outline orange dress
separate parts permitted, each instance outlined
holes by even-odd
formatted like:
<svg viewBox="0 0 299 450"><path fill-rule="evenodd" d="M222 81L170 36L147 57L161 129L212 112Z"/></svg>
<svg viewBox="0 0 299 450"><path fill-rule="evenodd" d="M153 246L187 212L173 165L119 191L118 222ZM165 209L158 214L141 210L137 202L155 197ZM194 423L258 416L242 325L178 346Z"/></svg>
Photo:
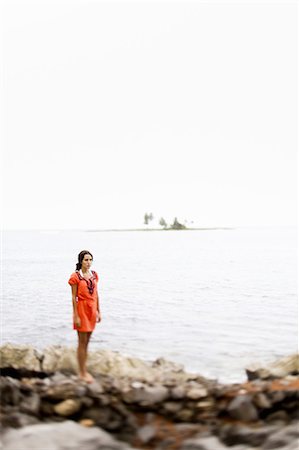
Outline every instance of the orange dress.
<svg viewBox="0 0 299 450"><path fill-rule="evenodd" d="M97 292L98 274L94 271L92 271L92 277L88 280L82 277L82 272L77 271L72 273L67 284L72 285L77 284L77 308L78 314L81 320L81 327L77 327L73 320L73 329L84 332L90 332L94 330L96 324L97 302Z"/></svg>

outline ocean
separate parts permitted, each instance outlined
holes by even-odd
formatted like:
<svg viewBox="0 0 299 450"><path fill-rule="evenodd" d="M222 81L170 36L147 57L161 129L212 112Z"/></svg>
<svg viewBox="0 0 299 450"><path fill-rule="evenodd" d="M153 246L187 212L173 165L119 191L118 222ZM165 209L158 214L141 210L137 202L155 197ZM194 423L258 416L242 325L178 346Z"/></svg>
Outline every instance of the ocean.
<svg viewBox="0 0 299 450"><path fill-rule="evenodd" d="M297 231L295 227L268 227L206 230L160 231L115 231L107 232L85 231L3 231L2 270L3 298L2 302L1 343L30 344L40 349L55 344L77 346L77 334L72 327L72 310L71 289L67 281L74 270L79 250L88 249L94 256L93 269L97 271L100 279L98 287L103 319L96 327L90 341L90 350L111 349L129 355L151 360L161 357L183 364L187 370L226 382L243 381L245 377L245 366L255 362L265 363L297 351L298 325L297 281Z"/></svg>

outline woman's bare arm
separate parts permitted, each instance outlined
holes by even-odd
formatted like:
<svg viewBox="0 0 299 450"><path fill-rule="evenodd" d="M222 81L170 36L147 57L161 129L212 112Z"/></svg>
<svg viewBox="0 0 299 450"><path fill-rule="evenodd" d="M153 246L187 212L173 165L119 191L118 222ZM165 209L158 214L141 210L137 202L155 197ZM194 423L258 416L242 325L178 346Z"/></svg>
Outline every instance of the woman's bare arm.
<svg viewBox="0 0 299 450"><path fill-rule="evenodd" d="M79 315L78 314L76 296L77 298L77 285L75 284L76 285L71 285L72 291L72 298L73 308L74 322L76 326L80 327L81 325L81 320Z"/></svg>

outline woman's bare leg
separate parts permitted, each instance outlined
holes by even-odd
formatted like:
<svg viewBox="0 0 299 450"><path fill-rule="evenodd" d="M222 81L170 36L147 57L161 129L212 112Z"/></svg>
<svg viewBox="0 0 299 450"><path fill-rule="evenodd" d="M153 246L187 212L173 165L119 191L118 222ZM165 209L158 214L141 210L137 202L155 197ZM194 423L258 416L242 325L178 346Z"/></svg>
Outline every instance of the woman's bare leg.
<svg viewBox="0 0 299 450"><path fill-rule="evenodd" d="M78 330L78 346L77 353L79 369L79 377L83 380L89 382L95 381L94 380L92 376L92 375L88 373L86 369L87 351L88 343L90 339L91 333L92 332L79 332Z"/></svg>

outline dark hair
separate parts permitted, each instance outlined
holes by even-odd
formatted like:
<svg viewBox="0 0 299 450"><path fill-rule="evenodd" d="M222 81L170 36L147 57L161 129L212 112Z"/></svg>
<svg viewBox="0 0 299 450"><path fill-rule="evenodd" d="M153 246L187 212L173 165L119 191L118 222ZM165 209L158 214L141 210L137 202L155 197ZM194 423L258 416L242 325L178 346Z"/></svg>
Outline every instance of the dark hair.
<svg viewBox="0 0 299 450"><path fill-rule="evenodd" d="M90 255L93 260L93 256L89 251L85 250L83 250L79 253L78 258L78 263L76 265L76 270L78 271L80 270L82 266L82 262L84 258L84 257L86 254Z"/></svg>

